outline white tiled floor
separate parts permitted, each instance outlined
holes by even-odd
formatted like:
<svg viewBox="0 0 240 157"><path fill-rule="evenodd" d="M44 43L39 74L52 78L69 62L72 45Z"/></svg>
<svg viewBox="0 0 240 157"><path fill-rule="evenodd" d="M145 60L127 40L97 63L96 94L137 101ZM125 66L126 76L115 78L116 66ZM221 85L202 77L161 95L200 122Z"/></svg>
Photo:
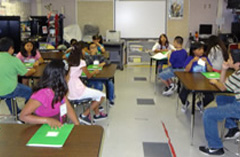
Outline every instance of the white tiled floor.
<svg viewBox="0 0 240 157"><path fill-rule="evenodd" d="M149 67L145 66L140 67L132 66L128 66L122 71L117 71L115 77L115 94L116 92L115 106L110 109L109 117L107 120L97 123L105 128L105 132L103 141L102 154L103 157L144 157L143 146L142 142L168 142L161 123L164 122L166 126L174 148L178 157L204 157L198 150L198 146L206 143L203 130L202 120L202 116L198 111L196 115L196 122L194 136L194 145L190 146L190 110L185 114L180 111L180 108L176 115L176 100L177 96L176 94L170 97L163 97L161 94L163 88L163 84L159 81L157 85L156 92L154 94L154 80L149 80ZM155 105L137 105L137 98L151 98L155 100ZM232 141L228 142L224 142L224 146L234 152L237 152L237 145ZM147 81L133 81L135 77L147 77ZM0 107L0 114L8 112L6 107L1 104ZM235 157L232 153L226 151L225 157ZM158 156L162 157L161 154Z"/></svg>

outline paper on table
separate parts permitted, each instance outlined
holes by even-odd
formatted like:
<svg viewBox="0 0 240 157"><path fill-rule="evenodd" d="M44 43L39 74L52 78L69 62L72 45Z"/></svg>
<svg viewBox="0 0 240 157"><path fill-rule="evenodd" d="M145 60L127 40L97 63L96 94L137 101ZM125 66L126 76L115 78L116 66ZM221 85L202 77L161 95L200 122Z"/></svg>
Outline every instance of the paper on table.
<svg viewBox="0 0 240 157"><path fill-rule="evenodd" d="M168 54L171 52L169 51L165 52L164 54L162 53L158 53L151 57L154 59L159 60L166 59Z"/></svg>

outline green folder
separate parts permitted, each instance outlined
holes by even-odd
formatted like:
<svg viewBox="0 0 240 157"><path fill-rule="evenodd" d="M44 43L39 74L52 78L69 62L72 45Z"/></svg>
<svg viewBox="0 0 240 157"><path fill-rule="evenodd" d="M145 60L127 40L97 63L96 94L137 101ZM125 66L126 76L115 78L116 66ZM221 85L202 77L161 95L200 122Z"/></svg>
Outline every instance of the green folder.
<svg viewBox="0 0 240 157"><path fill-rule="evenodd" d="M99 69L97 70L102 70L102 67L100 67L97 65L88 65L87 69L90 70L94 70Z"/></svg>
<svg viewBox="0 0 240 157"><path fill-rule="evenodd" d="M166 55L168 52L169 51L163 51L162 54Z"/></svg>
<svg viewBox="0 0 240 157"><path fill-rule="evenodd" d="M220 79L220 74L217 72L202 72L202 73L206 78L211 79Z"/></svg>
<svg viewBox="0 0 240 157"><path fill-rule="evenodd" d="M32 137L28 142L26 145L28 146L43 147L62 147L64 144L74 126L74 124L64 124L61 128L55 129L56 128L52 129L51 128L48 124L43 124Z"/></svg>
<svg viewBox="0 0 240 157"><path fill-rule="evenodd" d="M34 64L35 63L29 63L28 62L24 63L25 67L28 68L32 68Z"/></svg>
<svg viewBox="0 0 240 157"><path fill-rule="evenodd" d="M82 71L81 77L84 77L82 78L87 77L85 73L83 72ZM92 70L90 71L89 69L89 73L90 73L94 72ZM95 76L95 75L94 74L94 76Z"/></svg>

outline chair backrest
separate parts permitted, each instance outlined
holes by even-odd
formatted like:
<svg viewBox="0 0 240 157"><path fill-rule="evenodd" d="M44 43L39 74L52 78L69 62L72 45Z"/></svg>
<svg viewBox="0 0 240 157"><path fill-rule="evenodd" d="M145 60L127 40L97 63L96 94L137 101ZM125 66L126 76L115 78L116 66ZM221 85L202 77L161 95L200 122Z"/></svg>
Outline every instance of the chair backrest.
<svg viewBox="0 0 240 157"><path fill-rule="evenodd" d="M233 61L234 63L239 62L240 62L240 50L238 48L238 44L233 43L235 44L230 44L229 47L230 52L233 59Z"/></svg>

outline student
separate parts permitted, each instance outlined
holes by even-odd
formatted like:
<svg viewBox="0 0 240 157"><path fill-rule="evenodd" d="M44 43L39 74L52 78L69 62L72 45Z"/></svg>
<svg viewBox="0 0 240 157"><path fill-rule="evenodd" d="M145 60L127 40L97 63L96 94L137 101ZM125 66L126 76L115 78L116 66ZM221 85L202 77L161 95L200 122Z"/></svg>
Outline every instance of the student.
<svg viewBox="0 0 240 157"><path fill-rule="evenodd" d="M72 38L70 41L70 45L72 45L63 53L65 53L62 58L63 59L67 59L69 57L71 50L72 52L73 45L77 43L78 41L76 39Z"/></svg>
<svg viewBox="0 0 240 157"><path fill-rule="evenodd" d="M43 63L44 60L43 59L41 56L40 52L36 49L35 44L31 41L27 41L22 44L21 51L15 56L18 58L24 63L34 63L34 66L38 66L39 64Z"/></svg>
<svg viewBox="0 0 240 157"><path fill-rule="evenodd" d="M235 96L233 96L227 95L229 96L221 95L217 96L216 101L218 106L213 108L209 108L204 112L203 119L205 135L205 137L208 143L208 146L200 146L199 149L202 153L209 155L223 155L224 153L223 144L218 134L218 122L223 120L226 119L225 127L228 128L228 132L225 136L225 139L232 139L237 138L240 134L237 123L237 120L240 119L240 85L239 87L240 81L240 69L239 71L240 62L236 63L232 66L229 62L224 62L222 66L221 76L219 81L217 80L210 80L211 85L212 84L222 91L229 91L235 93ZM233 67L236 71L226 79L226 72L229 67Z"/></svg>
<svg viewBox="0 0 240 157"><path fill-rule="evenodd" d="M214 35L213 35L209 37L208 41L208 45L206 53L211 63L212 63L213 71L217 72L221 72L222 63L225 61L227 61L229 58L229 54L226 47L225 46L223 42L223 41L220 40L220 38Z"/></svg>
<svg viewBox="0 0 240 157"><path fill-rule="evenodd" d="M204 45L199 42L196 42L192 44L190 50L190 55L185 62L184 66L186 72L210 72L212 71L212 67L211 63L208 58L204 55ZM183 87L179 94L179 96L183 105L182 108L182 112L185 112L187 109L189 105L189 101L187 101L188 94L191 92L189 91ZM214 97L213 93L205 93L203 94L204 98L202 103L201 101L197 102L197 106L200 111L202 111L204 106L205 108L212 100L213 102Z"/></svg>
<svg viewBox="0 0 240 157"><path fill-rule="evenodd" d="M107 118L107 115L102 114L99 112L99 108L100 104L104 101L105 95L105 94L97 90L89 88L86 87L79 78L81 75L83 71L89 79L90 78L96 74L99 73L99 70L96 70L91 73L87 70L86 62L82 59L82 50L81 45L82 44L78 43L74 45L74 47L73 51L71 51L68 61L70 68L69 79L68 84L69 90L68 97L70 100L83 99L88 98L92 98L93 102L92 101L91 107L94 111L95 113L94 117L93 117L95 121L99 121ZM80 114L79 118L81 122L86 123L84 124L90 125L91 121L89 117L90 110L88 108L84 113Z"/></svg>
<svg viewBox="0 0 240 157"><path fill-rule="evenodd" d="M35 71L35 69L31 69L28 71L23 63L17 58L13 56L12 56L14 52L14 44L12 40L8 38L1 38L0 41L0 65L1 69L0 76L0 98L2 99L9 98L21 97L25 98L26 103L27 101L30 97L32 92L31 88L28 87L22 84L18 83L18 75L24 76L22 75L28 76L32 75ZM6 102L11 113L12 113L11 102L9 99L7 99ZM20 111L17 107L17 112L21 112Z"/></svg>
<svg viewBox="0 0 240 157"><path fill-rule="evenodd" d="M68 52L67 53L63 55L63 59L67 59L70 55L70 51L71 52L74 45L78 43L80 43L82 48L82 53L83 57L82 55L83 59L85 59L85 56L88 55L89 55L88 46L88 44L82 41L79 42L74 42L71 48L68 48L71 50L68 51L67 49Z"/></svg>
<svg viewBox="0 0 240 157"><path fill-rule="evenodd" d="M46 67L41 78L40 79L36 87L32 96L23 109L20 115L20 119L26 123L35 124L47 124L53 128L60 128L64 121L64 117L59 116L62 114L68 114L67 115L75 125L79 125L79 122L75 113L71 105L66 97L68 90L66 78L68 71L68 67L62 60L56 60L49 63ZM59 109L65 106L67 110L65 113Z"/></svg>
<svg viewBox="0 0 240 157"><path fill-rule="evenodd" d="M173 50L175 50L174 46L170 44L166 35L165 34L161 34L159 37L158 43L157 41L153 47L152 46L152 51L155 53L161 53ZM155 65L161 70L159 72L163 71L162 70L163 63L164 64L168 64L168 61L166 60L164 60L159 62L158 61L159 65Z"/></svg>
<svg viewBox="0 0 240 157"><path fill-rule="evenodd" d="M96 44L92 42L92 43L89 44L89 49L90 55L89 55L85 57L86 63L88 65L95 64L93 63L98 64L99 67L104 67L102 66L109 65L110 63L110 61L104 58L103 55L101 55L97 54L97 48ZM114 104L114 85L111 79L107 81L108 87L108 93L110 105L113 106ZM103 86L104 82L103 81L89 80L88 82L88 86L91 87L92 87L101 91L103 90Z"/></svg>
<svg viewBox="0 0 240 157"><path fill-rule="evenodd" d="M152 51L156 53L161 52L163 52L171 50L175 50L174 46L170 44L166 35L165 34L161 34L159 37L159 38L158 42L156 42L152 49Z"/></svg>
<svg viewBox="0 0 240 157"><path fill-rule="evenodd" d="M31 41L27 41L23 43L21 47L21 51L15 56L18 58L24 63L33 63L33 67L35 67L40 66L38 65L44 62L43 58L42 58L40 53L36 48L35 44ZM28 85L29 83L29 79L22 79L22 82L24 85Z"/></svg>
<svg viewBox="0 0 240 157"><path fill-rule="evenodd" d="M187 54L186 50L182 48L183 40L183 38L179 36L176 36L174 40L174 46L176 49L176 51L174 51L170 54L169 58L169 62L168 63L169 67L164 69L159 75L159 77L165 85L166 87L162 94L167 96L173 94L175 88L176 89L177 89L177 85L174 85L174 84L171 78L175 76L174 73L174 71L184 71L184 66L185 60L186 60L188 55Z"/></svg>
<svg viewBox="0 0 240 157"><path fill-rule="evenodd" d="M93 42L97 45L98 53L100 54L104 54L106 51L103 45L102 36L100 35L94 35L92 38Z"/></svg>

